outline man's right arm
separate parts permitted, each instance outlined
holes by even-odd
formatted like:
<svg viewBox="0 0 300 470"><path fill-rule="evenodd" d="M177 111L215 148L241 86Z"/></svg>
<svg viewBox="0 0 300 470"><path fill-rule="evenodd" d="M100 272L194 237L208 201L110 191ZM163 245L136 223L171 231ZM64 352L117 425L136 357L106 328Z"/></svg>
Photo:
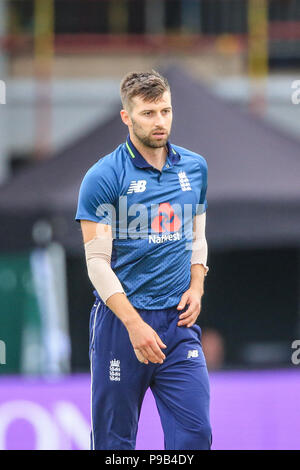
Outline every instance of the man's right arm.
<svg viewBox="0 0 300 470"><path fill-rule="evenodd" d="M91 281L100 296L104 301L109 309L113 311L122 322L126 328L131 342L138 360L147 364L150 361L154 363L162 363L165 357L161 349L166 347L157 334L140 316L128 299L117 277L111 268L110 264L112 241L112 230L110 225L95 222L87 220L81 220L81 225L86 256L88 273Z"/></svg>

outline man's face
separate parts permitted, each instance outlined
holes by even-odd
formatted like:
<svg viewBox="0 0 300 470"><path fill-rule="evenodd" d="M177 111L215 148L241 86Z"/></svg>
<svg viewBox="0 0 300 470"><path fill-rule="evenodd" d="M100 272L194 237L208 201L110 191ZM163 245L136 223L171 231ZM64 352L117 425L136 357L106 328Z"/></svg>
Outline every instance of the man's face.
<svg viewBox="0 0 300 470"><path fill-rule="evenodd" d="M130 118L128 124L136 138L147 147L156 148L164 147L168 140L171 131L172 121L172 114L171 97L170 92L166 91L156 102L146 102L141 97L137 96L132 99L131 107L131 111L128 113Z"/></svg>

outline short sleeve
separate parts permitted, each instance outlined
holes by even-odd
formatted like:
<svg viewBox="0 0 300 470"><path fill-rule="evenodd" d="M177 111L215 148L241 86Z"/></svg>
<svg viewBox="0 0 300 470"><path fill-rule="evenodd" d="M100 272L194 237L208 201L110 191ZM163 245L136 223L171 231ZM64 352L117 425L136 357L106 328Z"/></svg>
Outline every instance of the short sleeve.
<svg viewBox="0 0 300 470"><path fill-rule="evenodd" d="M208 206L207 199L206 200L207 186L207 164L206 160L202 157L200 157L200 161L201 181L202 181L201 185L201 189L199 201L197 209L197 215L201 214L205 212Z"/></svg>
<svg viewBox="0 0 300 470"><path fill-rule="evenodd" d="M78 223L81 220L88 220L96 222L100 222L111 225L113 216L118 196L118 180L116 175L111 166L100 160L88 170L82 181L79 192L77 210L75 219Z"/></svg>

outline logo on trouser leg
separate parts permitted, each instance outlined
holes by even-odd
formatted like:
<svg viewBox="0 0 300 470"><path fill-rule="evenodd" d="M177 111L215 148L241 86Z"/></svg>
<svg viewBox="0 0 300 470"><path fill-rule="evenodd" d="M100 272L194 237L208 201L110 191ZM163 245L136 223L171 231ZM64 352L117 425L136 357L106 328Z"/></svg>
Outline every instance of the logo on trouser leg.
<svg viewBox="0 0 300 470"><path fill-rule="evenodd" d="M120 381L120 360L118 360L114 359L110 361L110 367L109 372L111 382L112 381Z"/></svg>
<svg viewBox="0 0 300 470"><path fill-rule="evenodd" d="M195 358L199 356L199 353L197 349L195 350L189 350L187 356L187 358Z"/></svg>

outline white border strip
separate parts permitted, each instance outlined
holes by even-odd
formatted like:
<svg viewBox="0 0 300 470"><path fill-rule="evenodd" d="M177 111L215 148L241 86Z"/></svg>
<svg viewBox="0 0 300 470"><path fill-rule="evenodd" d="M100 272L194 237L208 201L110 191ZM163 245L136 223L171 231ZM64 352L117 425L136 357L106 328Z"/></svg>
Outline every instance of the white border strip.
<svg viewBox="0 0 300 470"><path fill-rule="evenodd" d="M91 367L91 396L90 400L91 406L90 404L91 424L92 444L92 449L90 450L95 450L94 435L93 422L92 403L93 380L93 359L92 361L93 355L93 346L95 334L95 328L98 311L99 308L101 303L99 300L99 303L96 309L94 318L93 329L93 333L91 343L91 355L90 359Z"/></svg>

